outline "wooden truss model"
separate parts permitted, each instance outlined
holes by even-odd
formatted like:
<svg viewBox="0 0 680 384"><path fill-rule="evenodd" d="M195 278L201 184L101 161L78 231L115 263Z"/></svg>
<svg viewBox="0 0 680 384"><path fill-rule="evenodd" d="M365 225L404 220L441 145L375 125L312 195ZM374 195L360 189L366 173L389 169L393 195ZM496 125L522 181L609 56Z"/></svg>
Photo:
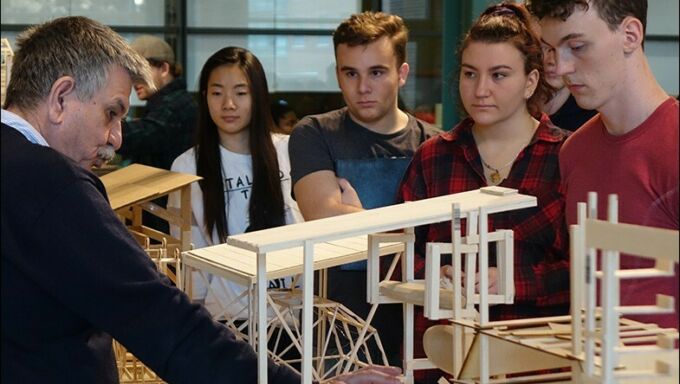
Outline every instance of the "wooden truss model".
<svg viewBox="0 0 680 384"><path fill-rule="evenodd" d="M314 380L323 381L340 374L347 370L355 370L370 364L378 364L387 365L387 358L384 352L380 338L376 330L365 321L340 303L319 297L314 297L314 319L313 330L318 334L315 354L312 359L314 364ZM277 319L271 322L267 335L270 346L270 357L282 364L287 365L298 372L302 361L301 331L300 315L302 308L302 293L298 290L287 290L270 293L270 305L277 313ZM282 340L292 340L288 343L282 342Z"/></svg>
<svg viewBox="0 0 680 384"><path fill-rule="evenodd" d="M180 252L190 250L191 223L190 184L201 179L197 176L177 173L138 164L133 164L100 177L106 189L112 208L127 226L129 231L150 257L159 270L181 289L181 281L176 277L181 273ZM114 340L114 351L119 373L119 378L122 383L159 383L163 382L156 374L144 365L123 346ZM142 225L142 211L146 211L181 228L179 238ZM181 208L177 211L168 210L153 203L152 200L169 194L178 190L181 195Z"/></svg>
<svg viewBox="0 0 680 384"><path fill-rule="evenodd" d="M312 376L314 380L321 381L340 373L360 368L368 364L387 363L379 336L373 327L341 304L325 299L325 283L322 272L320 282L320 297L314 296L312 303L314 324L313 329L316 339L312 360ZM183 275L185 291L191 290L189 279L198 275L209 289L213 288L208 282L208 273L233 281L248 288L241 296L233 299L239 301L246 295L250 304L236 317L248 320L242 321L216 313L215 317L226 324L238 338L245 340L256 348L258 340L257 326L256 284L258 280L257 271L257 253L227 244L213 246L182 253ZM272 311L266 323L269 357L299 372L302 362L302 327L299 316L303 307L302 294L299 289L289 290L268 290L265 299ZM363 235L315 244L312 270L321 271L331 267L367 259L367 236ZM266 281L283 277L299 275L303 270L303 247L294 247L267 253ZM381 245L377 252L382 256L401 252L404 248L402 243L388 242ZM220 295L215 295L218 307L222 307L224 313L233 303L222 302ZM379 351L378 356L373 356L369 350Z"/></svg>
<svg viewBox="0 0 680 384"><path fill-rule="evenodd" d="M451 374L454 382L509 383L563 382L568 383L678 383L678 333L676 329L663 329L653 324L645 324L620 317L629 314L669 313L674 310L673 297L658 295L656 305L644 306L619 306L619 280L632 277L653 277L674 275L674 263L678 263L678 232L669 230L617 223L617 207L616 196L610 195L608 221L597 220L596 195L591 192L588 205L580 203L578 207L579 224L571 227L571 296L572 316L568 316L489 322L466 319L460 307L454 306L453 324L430 327L424 337L424 345L427 356L437 367ZM636 270L618 270L619 252L656 259L656 268ZM596 306L595 279L601 280L600 307ZM558 369L553 373L535 372L548 369ZM598 257L603 269L596 271ZM455 233L453 247L457 247Z"/></svg>
<svg viewBox="0 0 680 384"><path fill-rule="evenodd" d="M138 236L146 237L159 243L166 242L166 254L173 255L176 249L183 251L191 249L191 211L190 184L201 179L199 176L174 172L138 164L132 164L124 168L107 174L101 177L107 193L112 208L119 216ZM146 211L180 228L180 236L177 238L167 234L142 226L142 211ZM159 206L151 201L177 191L181 194L181 202L179 211L169 210Z"/></svg>
<svg viewBox="0 0 680 384"><path fill-rule="evenodd" d="M381 242L402 242L405 246L405 263L401 263L405 283L418 283L413 278L414 227L422 225L451 220L451 206L456 202L462 218L471 215L478 217L480 228L485 224L488 214L535 206L537 198L519 194L514 190L496 187L491 187L477 190L395 205L302 223L232 236L227 240L228 244L257 254L255 293L258 308L267 308L267 271L271 253L298 247L302 252L302 357L301 371L303 383L311 383L313 376L313 286L314 282L313 267L316 254L316 245L324 243L368 234L368 286L367 299L373 306L365 322L370 323L377 305L387 303L403 303L382 293L377 269ZM413 303L404 303L405 313L405 337L407 360L405 365L406 379L412 381L412 374L415 364L412 359L413 341ZM257 339L258 363L258 377L260 382L267 383L267 338L261 334ZM505 234L489 234L485 231L480 231L480 249L486 252L487 236L505 240ZM267 329L267 311L256 311L257 329ZM404 229L404 233L381 233ZM357 344L361 344L365 335L360 335ZM492 300L491 295L485 295L482 300ZM350 365L345 365L345 373L350 369Z"/></svg>
<svg viewBox="0 0 680 384"><path fill-rule="evenodd" d="M452 243L426 243L425 280L415 280L413 269L414 263L413 252L405 254L403 281L391 281L389 273L385 280L378 282L378 265L376 259L369 260L369 303L404 303L404 369L407 382L411 382L414 370L436 368L428 358L415 358L413 353L414 339L414 305L423 306L425 316L433 320L451 318L466 319L483 323L488 323L488 307L492 304L512 304L514 299L513 256L513 238L511 230L499 230L488 233L488 215L499 211L483 205L476 209L462 209L460 203L454 202L449 210L452 219ZM480 271L488 271L488 252L490 243L495 243L497 254L497 267L499 272L498 294L488 294L488 274L480 273L482 292L474 293L474 277L478 263ZM452 254L453 272L453 281L462 282L462 260L465 259L466 290L460 284L452 284L452 289L441 289L440 284L440 256L443 252ZM517 193L513 190L496 188L489 191L501 196L511 197ZM462 217L466 219L466 238L461 237L460 229ZM371 239L380 243L382 235L375 235ZM514 209L511 205L503 210ZM480 311L476 310L475 305L479 305Z"/></svg>

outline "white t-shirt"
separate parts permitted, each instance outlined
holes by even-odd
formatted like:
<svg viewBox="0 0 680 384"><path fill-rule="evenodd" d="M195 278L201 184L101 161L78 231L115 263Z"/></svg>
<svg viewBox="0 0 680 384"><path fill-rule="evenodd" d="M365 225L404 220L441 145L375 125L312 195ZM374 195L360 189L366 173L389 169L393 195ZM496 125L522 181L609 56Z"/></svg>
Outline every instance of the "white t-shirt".
<svg viewBox="0 0 680 384"><path fill-rule="evenodd" d="M225 189L225 212L227 219L228 231L230 235L243 233L249 227L249 215L248 211L252 180L252 155L237 154L220 147ZM222 278L210 277L209 283L211 288L209 293L202 277L197 272L192 276L193 284L193 299L205 299L205 305L212 314L216 316L223 314L229 317L247 318L247 303L246 287ZM288 153L288 135L272 134L272 138L277 154L281 178L281 186L284 200L285 222L289 224L304 221L296 203L291 196L290 163ZM201 248L221 243L215 229L209 237L205 225L201 186L196 182L191 185L192 222L192 242L195 248ZM195 149L191 148L175 159L171 167L172 171L196 175ZM291 278L270 281L270 287L290 288ZM169 196L168 207L179 207L179 193L174 193ZM179 233L179 228L171 225L171 233L176 237ZM218 299L224 304L233 303L226 307L226 314Z"/></svg>

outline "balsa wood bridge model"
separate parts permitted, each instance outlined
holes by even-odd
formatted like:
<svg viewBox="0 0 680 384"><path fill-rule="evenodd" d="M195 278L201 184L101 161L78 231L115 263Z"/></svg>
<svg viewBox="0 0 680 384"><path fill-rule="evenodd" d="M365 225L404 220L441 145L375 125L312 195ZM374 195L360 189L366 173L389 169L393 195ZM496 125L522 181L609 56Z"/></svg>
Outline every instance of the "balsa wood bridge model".
<svg viewBox="0 0 680 384"><path fill-rule="evenodd" d="M428 303L428 310L444 315L446 310L440 308L439 295L426 295L425 282L414 280L413 263L415 238L412 230L417 226L451 220L454 210L457 218L467 218L469 233L479 234L470 236L471 246L462 252L478 251L485 256L491 241L498 241L512 260L512 235L506 231L490 233L486 230L488 214L531 207L537 204L535 197L519 194L514 190L497 187L490 187L482 189L422 200L312 221L232 236L228 238L228 245L250 252L250 270L246 275L239 272L234 277L248 284L255 280L256 308L267 308L267 281L276 269L269 266L270 261L276 264L276 252L294 250L289 256L295 265L295 271L302 271L302 358L301 367L303 382L310 383L315 376L313 364L314 354L312 339L314 301L313 294L315 262L322 269L321 260L317 258L319 245L367 235L366 253L360 256L368 258L368 286L367 299L373 306L366 321L369 325L377 305L389 303L403 303L405 314L404 335L407 364L406 379L412 381L413 364L413 333L414 303L401 301L399 293L418 298L417 302ZM378 268L380 255L394 251L384 248L395 242L403 243L404 252L403 281L397 284L378 280ZM214 273L234 275L235 266L229 262L223 263L230 248L223 247L224 254L209 256L200 249L185 253L185 263L207 268ZM259 382L267 383L267 342L266 332L256 332L256 345L258 352ZM482 300L497 302L511 302L512 289L500 295L483 295ZM268 322L267 310L257 310L256 315L257 330L266 330ZM357 347L370 329L366 326L356 343L351 358L356 356ZM361 258L345 258L346 262L355 261ZM512 275L511 262L507 269ZM394 271L396 257L390 270ZM409 290L409 285L414 288L416 292ZM351 369L348 363L344 371Z"/></svg>

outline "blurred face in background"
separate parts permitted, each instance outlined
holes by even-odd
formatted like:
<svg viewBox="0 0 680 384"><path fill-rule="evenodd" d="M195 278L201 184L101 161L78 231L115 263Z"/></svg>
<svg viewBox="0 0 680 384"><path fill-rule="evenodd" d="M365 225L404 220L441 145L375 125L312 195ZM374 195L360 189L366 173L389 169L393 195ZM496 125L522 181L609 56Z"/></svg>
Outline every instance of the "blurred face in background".
<svg viewBox="0 0 680 384"><path fill-rule="evenodd" d="M557 74L557 65L556 50L541 38L541 45L543 56L544 76L547 83L558 91L562 90L565 86L562 76ZM541 28L539 23L534 23L535 27L541 32Z"/></svg>
<svg viewBox="0 0 680 384"><path fill-rule="evenodd" d="M557 74L556 55L555 50L546 44L542 43L543 56L544 70L545 79L548 84L557 90L562 90L565 86L562 76Z"/></svg>
<svg viewBox="0 0 680 384"><path fill-rule="evenodd" d="M279 118L276 123L281 130L287 133L291 133L295 125L298 121L297 114L293 111L289 111Z"/></svg>
<svg viewBox="0 0 680 384"><path fill-rule="evenodd" d="M149 61L150 65L151 72L152 78L156 89L154 89L144 84L135 84L134 89L137 95L140 100L147 100L151 97L160 89L164 86L163 75L169 71L169 64L165 63L160 63L160 66L157 62Z"/></svg>

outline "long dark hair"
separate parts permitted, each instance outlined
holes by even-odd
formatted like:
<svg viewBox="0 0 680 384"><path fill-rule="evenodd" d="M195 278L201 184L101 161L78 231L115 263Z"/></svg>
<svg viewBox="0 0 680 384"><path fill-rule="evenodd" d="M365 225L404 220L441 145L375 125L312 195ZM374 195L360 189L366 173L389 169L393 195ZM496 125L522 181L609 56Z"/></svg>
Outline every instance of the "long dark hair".
<svg viewBox="0 0 680 384"><path fill-rule="evenodd" d="M524 60L525 74L528 74L535 69L539 74L538 84L533 94L527 101L527 109L532 116L539 118L543 101L551 99L555 90L545 80L542 49L539 36L535 28L535 22L529 13L523 5L509 2L504 2L497 5L493 5L487 8L474 23L463 39L458 52L460 57L471 42L500 43L506 42L510 43L521 53Z"/></svg>
<svg viewBox="0 0 680 384"><path fill-rule="evenodd" d="M276 150L272 141L271 132L274 124L271 116L267 81L263 67L257 57L247 50L239 47L226 47L213 54L206 62L201 71L199 83L198 120L196 157L197 175L203 178L200 182L203 198L206 231L211 235L216 227L220 242L225 242L229 233L225 211L225 191L220 152L220 143L217 126L211 118L206 98L209 77L213 70L222 66L234 65L243 71L248 80L252 102L251 116L249 127L249 144L252 161L253 180L249 206L249 231L263 229L283 225L285 221L284 205Z"/></svg>

